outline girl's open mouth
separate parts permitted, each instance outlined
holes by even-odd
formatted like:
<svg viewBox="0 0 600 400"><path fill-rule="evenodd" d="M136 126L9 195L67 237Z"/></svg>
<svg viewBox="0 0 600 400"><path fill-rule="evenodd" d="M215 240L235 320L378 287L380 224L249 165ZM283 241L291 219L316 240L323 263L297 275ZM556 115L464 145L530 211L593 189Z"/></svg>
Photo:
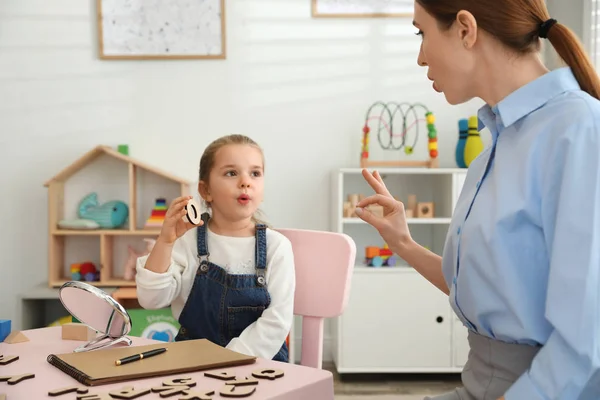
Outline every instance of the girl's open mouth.
<svg viewBox="0 0 600 400"><path fill-rule="evenodd" d="M243 194L239 196L237 200L239 201L237 202L243 205L247 204L250 200L250 197L248 195L244 194Z"/></svg>

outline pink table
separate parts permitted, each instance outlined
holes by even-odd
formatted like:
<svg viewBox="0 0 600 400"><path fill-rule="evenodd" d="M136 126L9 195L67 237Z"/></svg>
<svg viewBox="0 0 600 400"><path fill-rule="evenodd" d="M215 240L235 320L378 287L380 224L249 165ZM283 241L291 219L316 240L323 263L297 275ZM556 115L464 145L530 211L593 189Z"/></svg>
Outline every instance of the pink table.
<svg viewBox="0 0 600 400"><path fill-rule="evenodd" d="M14 355L19 356L18 360L6 365L0 365L0 377L20 375L33 372L36 376L13 385L0 381L0 399L4 393L7 400L22 400L50 398L75 400L78 395L74 392L55 397L49 396L48 391L71 386L86 387L47 362L46 358L49 354L70 352L83 342L62 340L60 326L23 331L30 341L16 344L0 343L0 354L6 356ZM333 400L333 378L331 372L271 360L257 359L256 363L237 367L213 370L217 372L225 370L232 371L238 378L251 377L251 372L260 369L279 369L284 371L284 376L274 380L260 379L255 392L246 398L250 400L267 399L306 400ZM198 384L190 389L199 392L214 390L213 400L225 398L219 393L225 382L220 380L204 376L204 371L180 374L123 382L115 384L87 387L88 394L106 394L113 390L129 386L137 389L159 387L164 380L182 377L190 377ZM133 346L158 342L152 340L132 337ZM152 392L137 398L143 400L161 399L159 393ZM175 395L166 399L179 399L185 395Z"/></svg>

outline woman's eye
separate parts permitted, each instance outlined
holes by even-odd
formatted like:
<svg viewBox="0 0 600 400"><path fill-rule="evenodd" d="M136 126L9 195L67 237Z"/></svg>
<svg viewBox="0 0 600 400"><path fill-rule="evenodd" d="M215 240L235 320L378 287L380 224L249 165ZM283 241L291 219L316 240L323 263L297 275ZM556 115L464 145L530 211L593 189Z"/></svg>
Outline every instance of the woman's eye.
<svg viewBox="0 0 600 400"><path fill-rule="evenodd" d="M419 31L414 34L418 36L423 36L423 31L419 30Z"/></svg>

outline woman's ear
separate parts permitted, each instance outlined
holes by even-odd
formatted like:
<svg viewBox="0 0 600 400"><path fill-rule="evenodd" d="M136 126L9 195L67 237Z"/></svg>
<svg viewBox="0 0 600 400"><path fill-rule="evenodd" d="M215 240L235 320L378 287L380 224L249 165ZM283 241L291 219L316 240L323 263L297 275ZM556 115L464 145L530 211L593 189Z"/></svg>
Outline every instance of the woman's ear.
<svg viewBox="0 0 600 400"><path fill-rule="evenodd" d="M212 201L212 197L211 197L208 185L203 181L199 181L198 186L198 191L201 196L205 202L209 203Z"/></svg>
<svg viewBox="0 0 600 400"><path fill-rule="evenodd" d="M462 10L457 13L456 20L457 31L459 38L463 44L466 49L472 48L475 43L477 39L477 22L474 16L469 12L465 10Z"/></svg>

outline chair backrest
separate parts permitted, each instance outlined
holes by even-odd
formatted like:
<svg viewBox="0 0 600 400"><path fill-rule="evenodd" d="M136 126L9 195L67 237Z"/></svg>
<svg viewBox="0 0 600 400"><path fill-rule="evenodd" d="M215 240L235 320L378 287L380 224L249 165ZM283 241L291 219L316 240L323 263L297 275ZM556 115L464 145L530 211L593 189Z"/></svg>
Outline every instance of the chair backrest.
<svg viewBox="0 0 600 400"><path fill-rule="evenodd" d="M277 229L291 241L294 253L296 282L294 314L302 316L302 341L301 364L317 368L322 368L323 336L323 326L324 318L336 317L342 314L348 302L356 253L356 246L354 241L346 234L322 231L295 229Z"/></svg>

